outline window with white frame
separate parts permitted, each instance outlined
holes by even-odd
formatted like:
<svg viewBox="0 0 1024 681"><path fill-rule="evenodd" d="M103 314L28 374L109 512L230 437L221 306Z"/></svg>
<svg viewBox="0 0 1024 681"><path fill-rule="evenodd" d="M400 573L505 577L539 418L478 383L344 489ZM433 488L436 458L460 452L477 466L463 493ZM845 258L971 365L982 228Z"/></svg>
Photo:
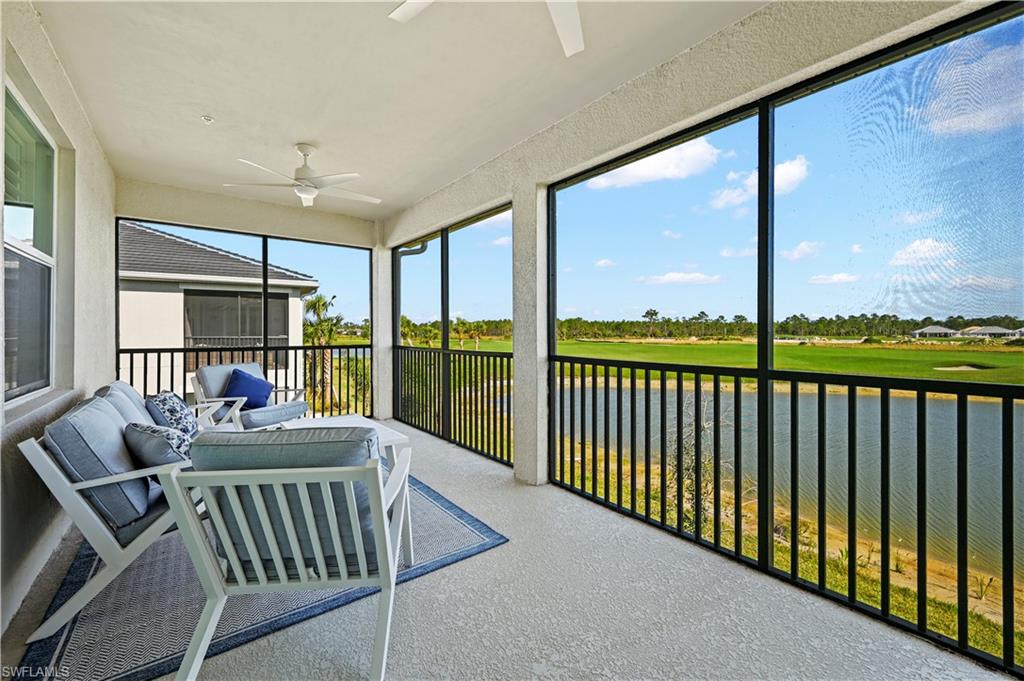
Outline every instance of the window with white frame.
<svg viewBox="0 0 1024 681"><path fill-rule="evenodd" d="M4 400L9 401L50 386L52 371L52 303L55 257L55 147L41 131L26 106L8 89L5 93L4 202L4 321L5 365Z"/></svg>

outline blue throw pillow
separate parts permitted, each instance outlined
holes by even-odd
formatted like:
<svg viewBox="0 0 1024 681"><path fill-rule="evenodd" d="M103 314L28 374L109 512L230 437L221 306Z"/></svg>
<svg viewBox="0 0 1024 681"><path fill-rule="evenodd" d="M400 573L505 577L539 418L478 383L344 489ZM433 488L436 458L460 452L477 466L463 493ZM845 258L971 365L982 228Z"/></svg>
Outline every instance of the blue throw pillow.
<svg viewBox="0 0 1024 681"><path fill-rule="evenodd" d="M124 438L132 457L144 467L151 467L188 460L191 440L187 435L175 428L139 423L129 423L124 429Z"/></svg>
<svg viewBox="0 0 1024 681"><path fill-rule="evenodd" d="M146 407L156 424L161 426L175 428L191 438L197 434L199 429L197 420L190 407L175 393L169 391L165 391L146 399Z"/></svg>
<svg viewBox="0 0 1024 681"><path fill-rule="evenodd" d="M265 407L274 387L272 383L236 368L232 372L222 397L245 397L246 401L243 406L243 410Z"/></svg>

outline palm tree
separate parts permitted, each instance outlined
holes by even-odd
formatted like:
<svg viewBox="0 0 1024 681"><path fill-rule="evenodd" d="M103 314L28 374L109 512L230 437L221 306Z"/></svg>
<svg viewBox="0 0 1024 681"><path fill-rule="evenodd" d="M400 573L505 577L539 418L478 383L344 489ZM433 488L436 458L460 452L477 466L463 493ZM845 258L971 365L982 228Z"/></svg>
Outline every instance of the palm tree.
<svg viewBox="0 0 1024 681"><path fill-rule="evenodd" d="M400 319L400 346L403 340L408 346L412 347L415 344L413 343L414 327L413 323L407 316L402 315Z"/></svg>
<svg viewBox="0 0 1024 681"><path fill-rule="evenodd" d="M460 350L464 350L465 338L466 340L468 322L464 319L460 317L457 317L451 326L451 330L456 336L458 338Z"/></svg>
<svg viewBox="0 0 1024 681"><path fill-rule="evenodd" d="M319 292L304 299L304 311L303 336L305 345L320 346L320 357L321 375L319 381L319 392L321 400L329 396L331 410L337 398L337 390L332 379L333 369L333 349L326 347L335 344L343 333L344 323L343 316L339 314L331 315L330 310L337 296L327 297ZM312 396L315 403L318 382L310 373L310 377L314 385ZM324 386L330 386L330 394L325 397Z"/></svg>
<svg viewBox="0 0 1024 681"><path fill-rule="evenodd" d="M650 308L645 311L643 318L648 322L649 328L649 336L653 337L655 333L655 325L659 318L659 313L656 309Z"/></svg>
<svg viewBox="0 0 1024 681"><path fill-rule="evenodd" d="M478 352L480 349L480 341L484 331L484 324L481 322L473 322L469 324L469 334L475 343L475 348Z"/></svg>

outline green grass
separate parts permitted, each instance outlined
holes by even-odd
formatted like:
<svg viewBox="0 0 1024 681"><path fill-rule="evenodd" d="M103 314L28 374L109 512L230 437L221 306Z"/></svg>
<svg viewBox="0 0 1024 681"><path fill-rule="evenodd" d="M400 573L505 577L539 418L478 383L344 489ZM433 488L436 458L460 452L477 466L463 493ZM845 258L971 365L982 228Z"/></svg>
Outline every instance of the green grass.
<svg viewBox="0 0 1024 681"><path fill-rule="evenodd" d="M839 373L1013 384L1024 384L1024 348L978 349L969 346L952 349L940 346L911 346L843 345L834 347L784 344L775 348L776 368ZM752 343L732 342L689 344L654 344L618 342L561 341L558 345L558 354L591 358L670 363L746 367L756 367L756 345ZM497 351L511 351L511 341L487 339L481 342L480 350ZM940 371L936 367L972 365L984 368L974 371ZM467 342L467 348L472 349L473 345Z"/></svg>

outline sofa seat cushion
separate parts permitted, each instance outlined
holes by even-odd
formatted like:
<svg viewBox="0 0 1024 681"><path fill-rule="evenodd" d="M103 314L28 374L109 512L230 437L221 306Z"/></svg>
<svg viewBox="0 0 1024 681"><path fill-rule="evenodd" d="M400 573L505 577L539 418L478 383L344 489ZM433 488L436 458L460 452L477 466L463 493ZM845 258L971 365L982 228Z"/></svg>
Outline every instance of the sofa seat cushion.
<svg viewBox="0 0 1024 681"><path fill-rule="evenodd" d="M168 391L163 391L146 399L145 405L156 425L174 428L191 438L197 434L199 429L197 419L189 406L175 393Z"/></svg>
<svg viewBox="0 0 1024 681"><path fill-rule="evenodd" d="M123 438L123 429L127 424L115 408L105 399L93 397L84 401L44 429L44 443L51 454L73 483L137 470ZM147 480L140 478L102 486L84 491L84 496L114 529L128 525L146 513L149 505Z"/></svg>
<svg viewBox="0 0 1024 681"><path fill-rule="evenodd" d="M202 432L192 444L191 453L194 470L200 471L361 466L378 453L377 432L371 428L318 428L244 433ZM338 552L331 539L329 514L334 513L340 533L344 560L349 575L358 576L359 568L352 524L349 519L345 485L333 482L330 488L335 507L328 510L319 485L312 485L308 489L316 531L326 556L337 558ZM368 569L375 572L377 567L368 492L363 483L356 483L353 488ZM315 557L298 493L293 484L285 487L285 497L296 527L303 564L314 565ZM284 558L295 559L272 487L263 484L260 488L276 541ZM237 519L222 489L215 492L217 508L221 511L232 544L240 559L248 564L251 560L239 528L244 519ZM269 545L263 533L254 529L253 534L260 561L273 560ZM248 489L238 491L246 518L258 518L255 501ZM257 527L255 520L249 527ZM243 567L248 572L251 564Z"/></svg>
<svg viewBox="0 0 1024 681"><path fill-rule="evenodd" d="M277 424L301 417L308 411L308 404L304 401L299 400L275 405L271 405L261 408L244 411L239 414L243 428L248 429L260 428Z"/></svg>
<svg viewBox="0 0 1024 681"><path fill-rule="evenodd" d="M241 410L246 410L266 407L269 399L273 392L274 385L260 377L248 373L236 367L232 372L222 397L230 398L245 397L246 399Z"/></svg>
<svg viewBox="0 0 1024 681"><path fill-rule="evenodd" d="M154 424L153 419L146 407L145 400L132 386L123 381L115 381L97 390L94 395L108 400L128 423Z"/></svg>
<svg viewBox="0 0 1024 681"><path fill-rule="evenodd" d="M163 426L135 423L128 423L124 431L124 437L130 453L139 466L144 468L188 461L191 438L177 429Z"/></svg>
<svg viewBox="0 0 1024 681"><path fill-rule="evenodd" d="M122 547L127 546L145 530L162 516L169 511L169 506L159 485L149 481L148 501L150 506L145 514L131 523L115 530L115 538Z"/></svg>

